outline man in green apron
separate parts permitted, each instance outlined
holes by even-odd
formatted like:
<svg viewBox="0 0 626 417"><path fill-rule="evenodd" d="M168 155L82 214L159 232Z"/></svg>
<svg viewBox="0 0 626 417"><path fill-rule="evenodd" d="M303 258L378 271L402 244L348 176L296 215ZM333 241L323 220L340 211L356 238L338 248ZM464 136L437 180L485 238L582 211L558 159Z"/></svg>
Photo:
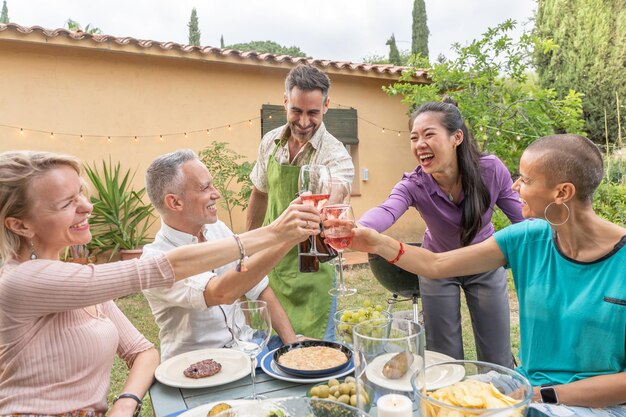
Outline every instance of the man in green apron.
<svg viewBox="0 0 626 417"><path fill-rule="evenodd" d="M322 164L328 166L333 177L340 178L351 184L354 176L354 167L350 156L344 145L327 131L323 123L323 117L328 109L330 80L326 74L311 65L299 65L290 71L285 82L284 106L287 113L287 124L266 134L261 141L257 161L250 177L254 185L247 212L248 231L269 223L279 216L295 197L298 190L298 179L300 167L307 164ZM334 284L334 270L332 265L321 263L318 272L301 274L298 270L297 247L294 247L272 271L269 275L270 285L287 313L296 332L310 337L328 339L334 338L332 313L336 307L336 301L327 292Z"/></svg>

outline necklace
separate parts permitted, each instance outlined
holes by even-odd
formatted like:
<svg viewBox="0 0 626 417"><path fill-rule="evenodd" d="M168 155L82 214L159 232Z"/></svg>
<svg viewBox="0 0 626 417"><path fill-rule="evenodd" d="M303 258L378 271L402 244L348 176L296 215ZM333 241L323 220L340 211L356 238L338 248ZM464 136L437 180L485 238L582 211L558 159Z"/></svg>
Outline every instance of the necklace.
<svg viewBox="0 0 626 417"><path fill-rule="evenodd" d="M454 197L452 193L444 188L441 184L438 183L438 184L440 188L443 192L448 200L448 201L452 202L454 201ZM456 182L452 185L451 190L454 190L456 186L459 182L460 178L458 176Z"/></svg>

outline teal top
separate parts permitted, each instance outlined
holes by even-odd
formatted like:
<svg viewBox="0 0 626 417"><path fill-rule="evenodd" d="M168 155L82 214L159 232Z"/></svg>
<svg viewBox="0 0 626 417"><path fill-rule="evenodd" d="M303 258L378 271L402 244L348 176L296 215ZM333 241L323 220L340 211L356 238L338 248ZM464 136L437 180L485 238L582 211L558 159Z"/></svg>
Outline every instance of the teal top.
<svg viewBox="0 0 626 417"><path fill-rule="evenodd" d="M579 262L564 255L557 247L554 234L549 224L542 220L533 220L516 224L497 232L494 236L512 271L519 302L520 338L520 352L521 366L518 370L527 377L534 386L542 384L563 384L602 374L612 374L626 371L626 235L610 253L593 262Z"/></svg>

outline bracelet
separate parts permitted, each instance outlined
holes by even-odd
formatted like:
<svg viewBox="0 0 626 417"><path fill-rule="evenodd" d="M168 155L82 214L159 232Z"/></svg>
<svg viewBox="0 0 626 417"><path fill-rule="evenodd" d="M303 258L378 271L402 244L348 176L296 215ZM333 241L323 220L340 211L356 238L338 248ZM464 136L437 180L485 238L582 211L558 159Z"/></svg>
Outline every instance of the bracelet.
<svg viewBox="0 0 626 417"><path fill-rule="evenodd" d="M245 259L245 250L242 242L240 238L237 234L234 234L233 236L237 243L240 253L240 258L236 268L237 273L238 272L247 272L248 270L244 263Z"/></svg>
<svg viewBox="0 0 626 417"><path fill-rule="evenodd" d="M399 242L400 246L400 248L397 255L394 259L387 261L391 264L394 264L398 262L401 257L405 252L404 248L404 244L401 242Z"/></svg>
<svg viewBox="0 0 626 417"><path fill-rule="evenodd" d="M120 399L125 398L130 398L136 401L137 405L133 414L133 417L138 417L141 411L142 407L142 401L139 397L134 394L130 393L121 393L113 400L113 404Z"/></svg>

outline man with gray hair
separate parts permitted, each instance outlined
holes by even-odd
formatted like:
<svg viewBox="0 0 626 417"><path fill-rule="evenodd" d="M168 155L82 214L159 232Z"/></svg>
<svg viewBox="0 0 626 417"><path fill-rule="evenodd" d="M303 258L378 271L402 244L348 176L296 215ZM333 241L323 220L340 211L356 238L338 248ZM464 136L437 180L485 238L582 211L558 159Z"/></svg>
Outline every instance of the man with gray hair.
<svg viewBox="0 0 626 417"><path fill-rule="evenodd" d="M185 352L199 349L229 347L234 343L229 327L232 311L232 304L245 294L249 299L259 299L268 303L273 326L283 343L292 343L298 340L284 310L268 284L267 272L289 251L290 246L276 245L257 253L246 262L247 271L236 272L234 263L175 283L171 288L159 288L143 290L160 330L162 361ZM152 257L178 246L225 238L233 235L232 231L222 222L218 220L217 203L220 195L207 168L192 150L179 150L159 157L150 164L146 176L146 187L149 198L161 216L161 227L153 243L145 246L142 257ZM272 344L276 345L279 341L275 339Z"/></svg>
<svg viewBox="0 0 626 417"><path fill-rule="evenodd" d="M257 160L250 177L254 185L247 213L248 231L273 221L290 203L298 191L298 179L300 167L307 164L319 164L328 166L333 178L341 179L351 186L354 175L354 166L350 155L344 145L327 131L323 121L324 114L328 111L330 80L326 74L312 65L302 64L291 69L285 80L284 106L287 117L287 124L266 134L260 143ZM332 297L327 293L334 283L334 272L331 265L320 263L318 272L298 273L298 248L294 247L269 275L271 287L287 312L296 331L312 337L333 340L334 336L332 315L336 307L336 297Z"/></svg>

